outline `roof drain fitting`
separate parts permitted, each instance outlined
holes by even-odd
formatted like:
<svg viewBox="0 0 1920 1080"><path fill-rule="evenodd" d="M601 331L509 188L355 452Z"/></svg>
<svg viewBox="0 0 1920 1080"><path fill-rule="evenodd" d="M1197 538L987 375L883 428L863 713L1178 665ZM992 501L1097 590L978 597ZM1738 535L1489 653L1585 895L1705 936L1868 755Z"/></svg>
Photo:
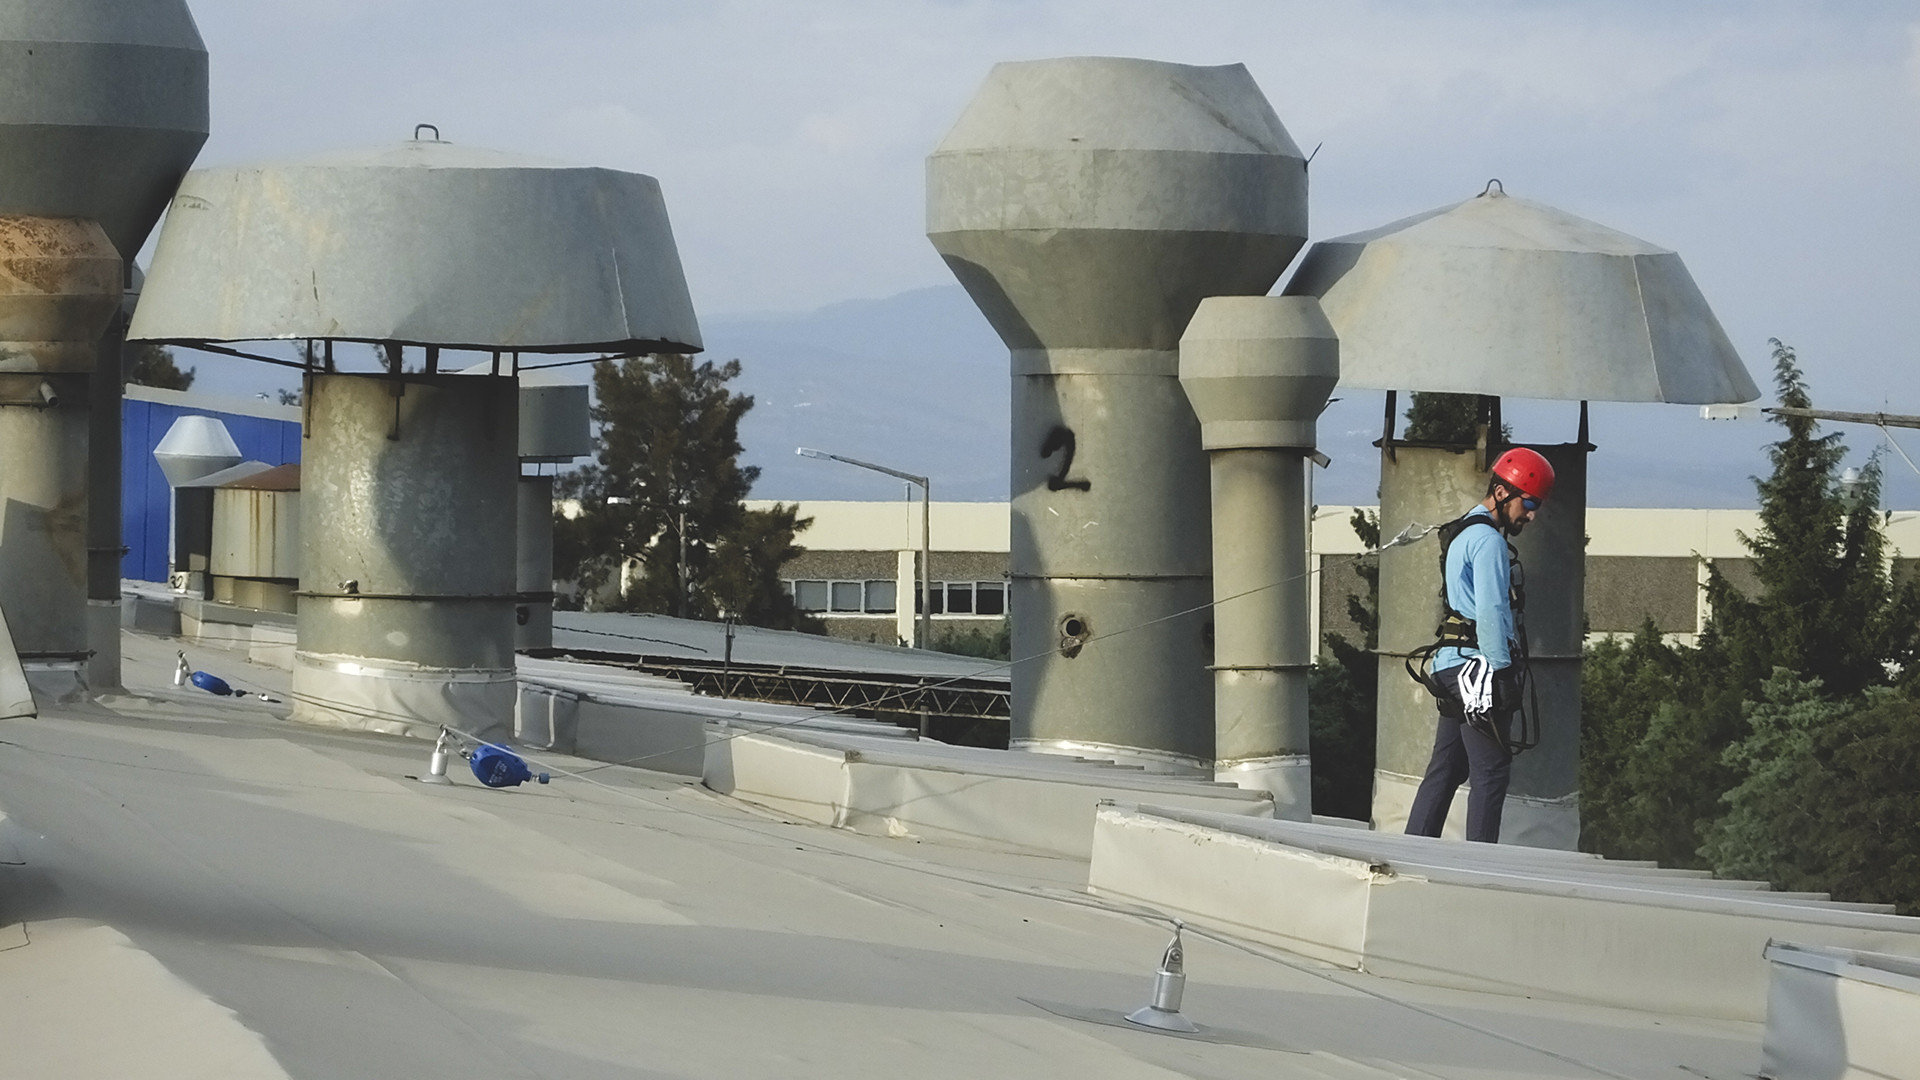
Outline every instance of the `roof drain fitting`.
<svg viewBox="0 0 1920 1080"><path fill-rule="evenodd" d="M1128 1014L1125 1019L1132 1024L1159 1030L1195 1034L1200 1028L1185 1017L1180 1010L1185 985L1184 952L1181 937L1184 922L1174 919L1174 937L1167 946L1153 980L1149 1003Z"/></svg>

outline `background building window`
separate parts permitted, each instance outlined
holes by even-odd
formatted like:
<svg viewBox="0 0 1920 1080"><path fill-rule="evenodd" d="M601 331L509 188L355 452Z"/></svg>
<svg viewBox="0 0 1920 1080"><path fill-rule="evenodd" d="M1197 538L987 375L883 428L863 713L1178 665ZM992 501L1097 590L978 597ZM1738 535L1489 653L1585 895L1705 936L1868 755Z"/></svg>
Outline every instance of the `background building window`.
<svg viewBox="0 0 1920 1080"><path fill-rule="evenodd" d="M830 584L831 610L837 612L858 612L862 610L862 582L854 581L837 581Z"/></svg>
<svg viewBox="0 0 1920 1080"><path fill-rule="evenodd" d="M929 582L928 590L931 606L930 615L943 615L946 611L944 602L946 582ZM922 605L920 595L916 591L916 613L920 612L926 605Z"/></svg>
<svg viewBox="0 0 1920 1080"><path fill-rule="evenodd" d="M865 582L865 611L874 614L891 614L897 611L897 583L891 580L870 580Z"/></svg>
<svg viewBox="0 0 1920 1080"><path fill-rule="evenodd" d="M974 610L974 582L953 582L946 585L946 611L951 614L972 614Z"/></svg>
<svg viewBox="0 0 1920 1080"><path fill-rule="evenodd" d="M796 607L801 611L814 612L827 610L829 598L828 581L805 581L794 581L794 594Z"/></svg>
<svg viewBox="0 0 1920 1080"><path fill-rule="evenodd" d="M977 615L1002 615L1006 614L1005 586L1004 582L980 582L976 584L974 610Z"/></svg>

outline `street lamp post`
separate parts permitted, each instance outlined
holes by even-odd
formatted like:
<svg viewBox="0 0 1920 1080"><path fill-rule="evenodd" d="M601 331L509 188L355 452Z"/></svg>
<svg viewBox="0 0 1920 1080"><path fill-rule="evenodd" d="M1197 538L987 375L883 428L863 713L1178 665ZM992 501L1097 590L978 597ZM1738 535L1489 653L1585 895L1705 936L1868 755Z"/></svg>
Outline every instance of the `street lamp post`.
<svg viewBox="0 0 1920 1080"><path fill-rule="evenodd" d="M918 648L931 648L930 616L931 612L930 581L930 479L876 464L842 456L807 447L798 447L795 452L800 456L817 459L836 461L882 473L922 487L922 524L920 570L919 635Z"/></svg>

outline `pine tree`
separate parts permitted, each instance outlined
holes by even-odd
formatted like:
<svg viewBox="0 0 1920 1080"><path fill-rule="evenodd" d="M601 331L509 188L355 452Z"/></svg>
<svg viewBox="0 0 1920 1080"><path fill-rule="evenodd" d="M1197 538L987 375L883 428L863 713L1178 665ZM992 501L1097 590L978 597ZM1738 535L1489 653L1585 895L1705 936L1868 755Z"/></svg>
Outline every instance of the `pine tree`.
<svg viewBox="0 0 1920 1080"><path fill-rule="evenodd" d="M1353 566L1367 590L1364 595L1349 594L1346 600L1348 614L1362 634L1358 644L1333 631L1324 635L1327 652L1309 673L1309 712L1313 813L1364 821L1370 818L1377 727L1378 569L1379 525L1377 515L1356 508L1349 523L1367 551Z"/></svg>
<svg viewBox="0 0 1920 1080"><path fill-rule="evenodd" d="M599 425L596 460L562 481L559 494L579 500L581 515L555 521L556 566L589 594L599 590L631 560L640 572L626 580L615 608L709 619L728 616L759 625L793 627L801 618L779 583L779 566L800 552L793 539L811 520L796 518L792 505L751 513L742 505L760 469L740 464L739 422L753 404L753 397L733 393L727 385L742 371L737 360L718 365L677 354L661 354L596 365L594 419Z"/></svg>
<svg viewBox="0 0 1920 1080"><path fill-rule="evenodd" d="M1877 459L1848 487L1837 473L1846 448L1807 417L1775 416L1787 433L1768 450L1773 472L1757 482L1761 528L1745 537L1761 588L1745 596L1714 569L1706 586L1713 614L1695 649L1669 650L1648 640L1590 650L1584 683L1583 846L1612 856L1646 858L1822 888L1822 876L1851 880L1861 869L1835 852L1855 842L1838 827L1821 832L1806 825L1810 803L1837 822L1880 793L1847 784L1815 788L1803 786L1817 744L1852 724L1863 692L1899 679L1915 683L1915 653L1920 645L1920 581L1896 586L1888 575ZM1782 406L1809 408L1810 395L1793 350L1775 340L1775 381ZM1903 752L1893 740L1899 725L1883 723L1883 751L1895 759Z"/></svg>
<svg viewBox="0 0 1920 1080"><path fill-rule="evenodd" d="M139 341L127 343L126 349L128 361L126 381L133 384L184 391L190 389L196 377L197 369L191 368L181 371L170 349L152 342Z"/></svg>

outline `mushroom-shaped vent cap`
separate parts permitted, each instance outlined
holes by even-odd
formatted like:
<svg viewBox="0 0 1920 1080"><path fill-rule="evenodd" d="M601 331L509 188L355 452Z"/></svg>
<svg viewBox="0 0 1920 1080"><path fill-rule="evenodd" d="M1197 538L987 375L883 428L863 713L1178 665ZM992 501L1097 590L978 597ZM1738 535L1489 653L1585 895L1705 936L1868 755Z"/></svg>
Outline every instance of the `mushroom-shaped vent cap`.
<svg viewBox="0 0 1920 1080"><path fill-rule="evenodd" d="M167 217L129 337L178 342L333 339L537 352L699 352L699 330L659 186L649 175L581 167L420 139L393 146L287 163L200 170L187 175Z"/></svg>
<svg viewBox="0 0 1920 1080"><path fill-rule="evenodd" d="M209 130L208 55L184 0L6 0L0 3L0 212L97 220L123 259L132 260L206 138Z"/></svg>
<svg viewBox="0 0 1920 1080"><path fill-rule="evenodd" d="M1214 297L1202 300L1180 343L1179 377L1201 425L1203 446L1208 450L1242 448L1313 448L1317 422L1340 375L1340 344L1318 304L1312 297Z"/></svg>
<svg viewBox="0 0 1920 1080"><path fill-rule="evenodd" d="M1243 65L1199 67L1135 59L1080 57L998 64L926 164L928 237L1010 348L1173 349L1199 301L1208 295L1264 295L1304 241L1307 225L1306 172L1300 151Z"/></svg>
<svg viewBox="0 0 1920 1080"><path fill-rule="evenodd" d="M1355 388L1433 391L1547 399L1692 403L1745 402L1759 397L1757 387L1677 253L1545 205L1507 196L1493 184L1482 196L1371 230L1317 243L1310 250L1284 292L1318 297L1340 340L1341 385Z"/></svg>

